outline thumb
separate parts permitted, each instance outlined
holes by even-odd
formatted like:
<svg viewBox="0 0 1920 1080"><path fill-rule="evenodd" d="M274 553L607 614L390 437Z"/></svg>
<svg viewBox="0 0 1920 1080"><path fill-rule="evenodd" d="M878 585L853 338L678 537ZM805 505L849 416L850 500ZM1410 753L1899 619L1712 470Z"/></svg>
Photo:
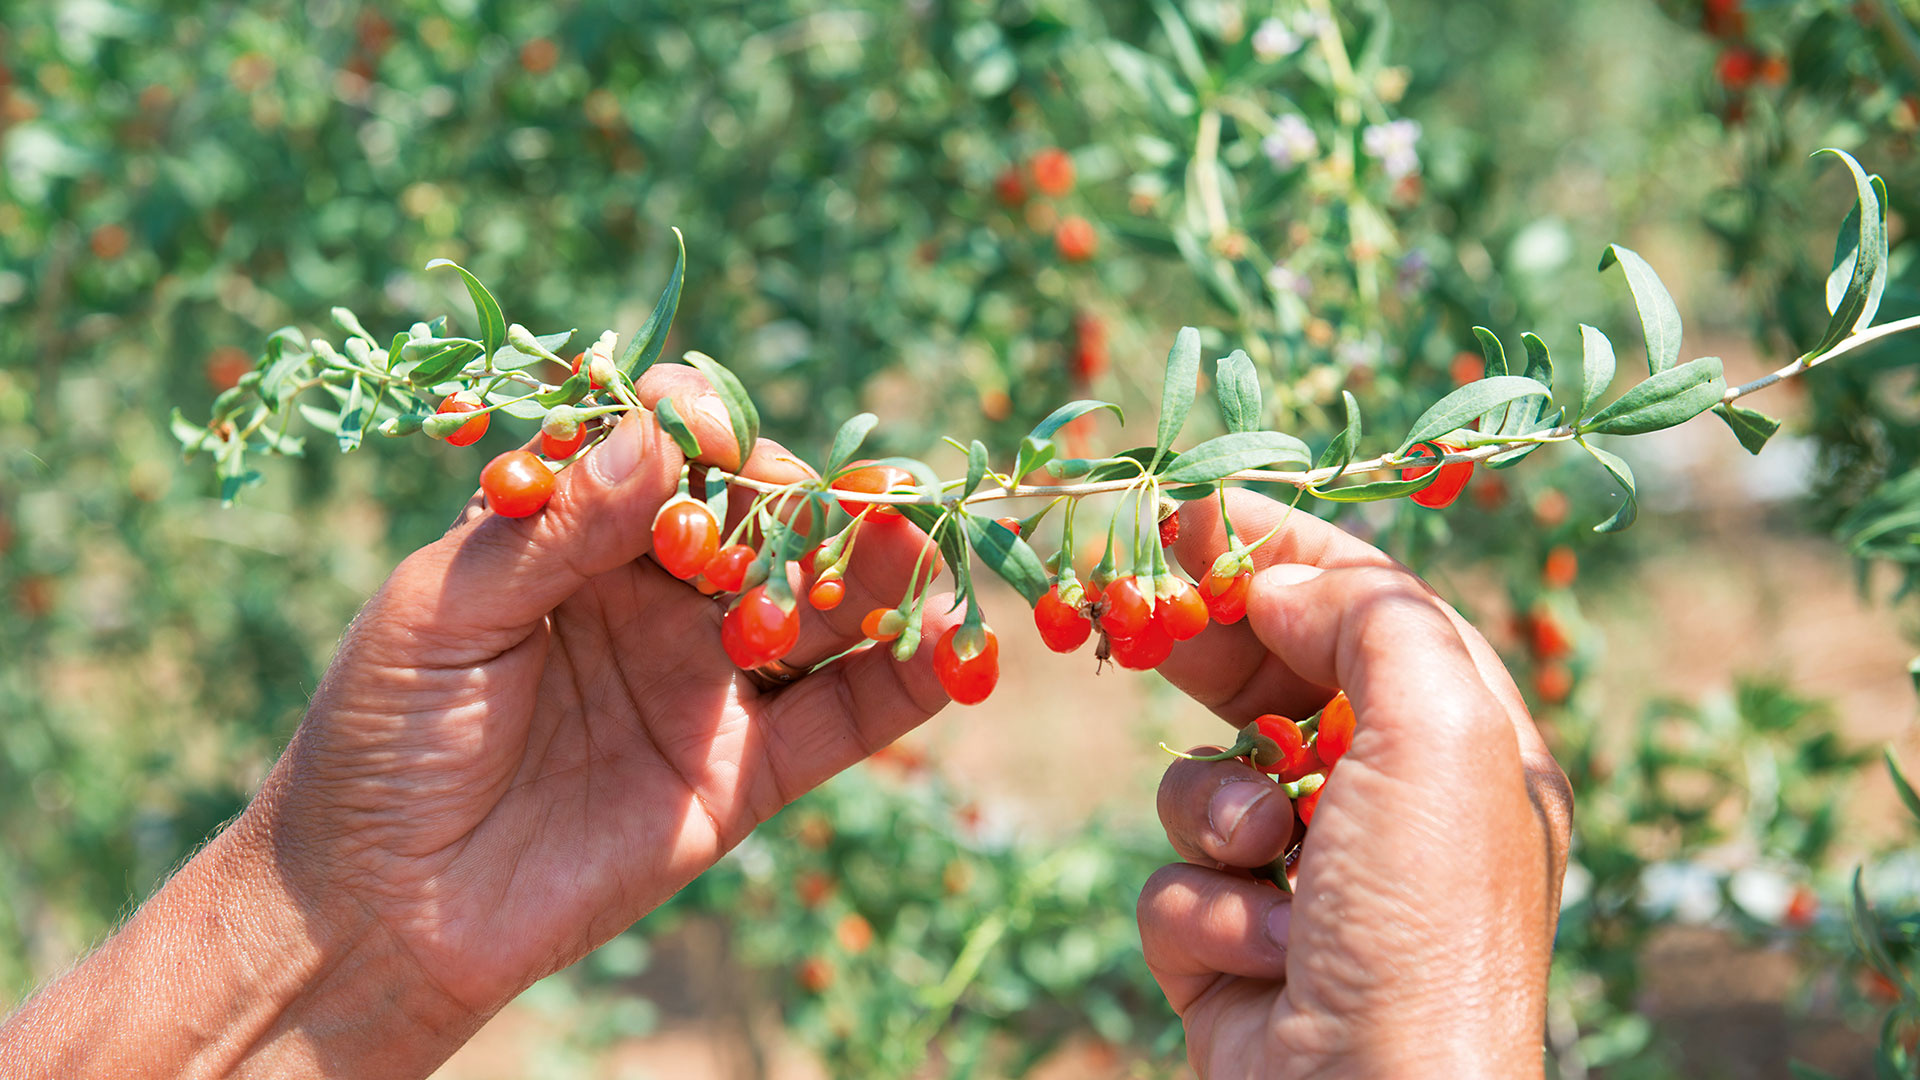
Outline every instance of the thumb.
<svg viewBox="0 0 1920 1080"><path fill-rule="evenodd" d="M542 512L518 520L491 513L468 514L443 537L405 560L382 590L380 601L397 602L413 629L443 641L468 643L491 654L515 640L591 579L649 552L652 522L660 506L674 494L685 459L645 409L628 413L609 435L576 464L557 475L554 494Z"/></svg>

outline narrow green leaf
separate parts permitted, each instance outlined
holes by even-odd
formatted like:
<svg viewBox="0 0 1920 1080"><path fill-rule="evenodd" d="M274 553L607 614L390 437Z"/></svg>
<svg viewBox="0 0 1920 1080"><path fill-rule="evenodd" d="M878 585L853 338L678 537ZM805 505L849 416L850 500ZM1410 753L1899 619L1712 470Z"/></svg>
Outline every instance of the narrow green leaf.
<svg viewBox="0 0 1920 1080"><path fill-rule="evenodd" d="M1181 329L1169 353L1163 388L1154 454L1152 464L1157 465L1183 427L1196 394L1200 356L1200 336L1197 329L1189 326Z"/></svg>
<svg viewBox="0 0 1920 1080"><path fill-rule="evenodd" d="M1432 440L1464 426L1476 418L1512 401L1530 396L1551 397L1550 389L1531 378L1507 375L1485 379L1456 389L1423 413L1399 448L1401 454L1418 443Z"/></svg>
<svg viewBox="0 0 1920 1080"><path fill-rule="evenodd" d="M1156 2L1153 6L1168 40L1174 57L1182 72L1195 89L1203 90L1211 85L1212 80L1192 32L1179 12L1166 2Z"/></svg>
<svg viewBox="0 0 1920 1080"><path fill-rule="evenodd" d="M1496 334L1487 327L1475 325L1472 329L1483 354L1483 379L1511 375L1503 345ZM1504 430L1512 410L1512 403L1491 411L1483 417L1479 426L1482 431L1497 432Z"/></svg>
<svg viewBox="0 0 1920 1080"><path fill-rule="evenodd" d="M1142 446L1128 449L1092 462L1090 470L1086 475L1091 482L1140 476L1145 471L1147 464L1155 459L1156 453L1155 448Z"/></svg>
<svg viewBox="0 0 1920 1080"><path fill-rule="evenodd" d="M1601 464L1613 477L1623 490L1625 501L1619 510L1607 520L1594 527L1593 531L1603 533L1622 531L1633 524L1637 516L1637 493L1632 472L1624 460L1583 440L1578 443Z"/></svg>
<svg viewBox="0 0 1920 1080"><path fill-rule="evenodd" d="M1849 927L1857 949L1869 965L1890 979L1899 980L1901 976L1886 949L1878 923L1864 893L1862 868L1856 868L1852 878L1849 913Z"/></svg>
<svg viewBox="0 0 1920 1080"><path fill-rule="evenodd" d="M481 354L483 345L472 341L451 339L430 343L414 343L421 346L417 353L417 359L407 376L410 383L416 387L427 388L445 381L454 375L468 362ZM414 351L412 346L406 351Z"/></svg>
<svg viewBox="0 0 1920 1080"><path fill-rule="evenodd" d="M1592 326L1580 324L1583 348L1582 371L1582 398L1576 421L1591 412L1609 388L1616 372L1616 358L1612 344L1605 334Z"/></svg>
<svg viewBox="0 0 1920 1080"><path fill-rule="evenodd" d="M984 480L989 466L989 458L987 448L980 440L974 439L969 447L967 472L961 495L962 500L969 497L976 491Z"/></svg>
<svg viewBox="0 0 1920 1080"><path fill-rule="evenodd" d="M1016 462L1012 478L1017 483L1032 472L1052 461L1057 453L1057 446L1050 440L1041 440L1028 436L1023 438L1016 457Z"/></svg>
<svg viewBox="0 0 1920 1080"><path fill-rule="evenodd" d="M312 354L306 342L294 327L283 327L269 336L264 355L264 373L258 387L260 395L269 408L278 409L285 392L301 377L312 358Z"/></svg>
<svg viewBox="0 0 1920 1080"><path fill-rule="evenodd" d="M1506 421L1496 430L1503 435L1529 434L1541 428L1540 420L1550 404L1545 400L1528 399L1509 405ZM1522 334L1522 341L1527 353L1527 360L1524 375L1548 387L1553 387L1553 366L1548 348L1541 338L1531 332Z"/></svg>
<svg viewBox="0 0 1920 1080"><path fill-rule="evenodd" d="M968 553L969 545L965 526L951 524L947 508L922 504L911 504L899 506L901 514L928 535L934 537L955 583L956 606L972 589L971 560Z"/></svg>
<svg viewBox="0 0 1920 1080"><path fill-rule="evenodd" d="M1885 284L1887 239L1886 222L1879 189L1851 155L1839 149L1825 148L1815 154L1828 153L1838 156L1854 178L1858 202L1846 221L1855 225L1850 239L1845 223L1836 246L1836 276L1844 263L1849 272L1836 304L1834 299L1833 276L1829 276L1828 291L1831 319L1819 342L1809 351L1809 355L1820 355L1870 322L1878 307ZM1849 245L1853 249L1850 256L1840 254Z"/></svg>
<svg viewBox="0 0 1920 1080"><path fill-rule="evenodd" d="M533 399L546 409L561 404L572 404L584 398L590 387L590 379L584 371L570 377L551 391L537 393Z"/></svg>
<svg viewBox="0 0 1920 1080"><path fill-rule="evenodd" d="M337 431L337 440L340 451L344 453L353 451L359 447L363 438L366 409L362 379L357 374L351 382L348 394L340 416Z"/></svg>
<svg viewBox="0 0 1920 1080"><path fill-rule="evenodd" d="M175 406L170 417L170 429L175 438L181 443L185 456L190 457L203 447L210 434L206 428L186 420L180 409Z"/></svg>
<svg viewBox="0 0 1920 1080"><path fill-rule="evenodd" d="M1259 431L1264 427L1264 412L1261 386L1250 357L1242 350L1236 350L1227 357L1219 359L1216 363L1215 391L1223 421L1227 430L1234 433Z"/></svg>
<svg viewBox="0 0 1920 1080"><path fill-rule="evenodd" d="M1123 425L1126 419L1120 406L1107 402L1089 399L1082 399L1070 402L1057 408L1031 430L1030 437L1039 440L1049 439L1067 424L1088 413L1101 409L1111 410Z"/></svg>
<svg viewBox="0 0 1920 1080"><path fill-rule="evenodd" d="M837 475L846 464L853 459L868 435L878 423L878 417L870 412L862 412L846 420L836 432L826 464L826 475L831 476Z"/></svg>
<svg viewBox="0 0 1920 1080"><path fill-rule="evenodd" d="M1336 477L1343 472L1356 454L1362 435L1362 421L1357 401L1350 391L1342 390L1346 421L1342 430L1329 444L1316 461L1315 469L1332 468Z"/></svg>
<svg viewBox="0 0 1920 1080"><path fill-rule="evenodd" d="M1883 748L1883 757L1886 767L1893 782L1897 793L1911 815L1920 823L1920 793L1917 793L1892 754L1890 748Z"/></svg>
<svg viewBox="0 0 1920 1080"><path fill-rule="evenodd" d="M1024 540L994 520L968 513L963 519L968 540L982 562L1016 589L1031 604L1036 603L1049 589L1048 576L1042 561Z"/></svg>
<svg viewBox="0 0 1920 1080"><path fill-rule="evenodd" d="M1675 426L1711 408L1720 402L1726 390L1721 361L1713 357L1703 357L1663 371L1644 380L1580 426L1583 433L1618 435L1642 434Z"/></svg>
<svg viewBox="0 0 1920 1080"><path fill-rule="evenodd" d="M1599 264L1602 273L1617 261L1622 266L1640 314L1647 349L1650 375L1670 368L1677 362L1681 350L1682 326L1676 305L1650 265L1634 251L1617 244L1608 246Z"/></svg>
<svg viewBox="0 0 1920 1080"><path fill-rule="evenodd" d="M340 414L302 402L296 405L302 417L310 425L329 436L337 436L340 422Z"/></svg>
<svg viewBox="0 0 1920 1080"><path fill-rule="evenodd" d="M1751 454L1758 455L1766 443L1777 431L1781 425L1781 421L1757 410L1748 409L1733 403L1723 403L1713 409L1730 427L1743 447Z"/></svg>
<svg viewBox="0 0 1920 1080"><path fill-rule="evenodd" d="M750 456L757 442L760 420L756 407L739 379L728 369L707 355L697 351L688 351L683 358L705 376L727 411L731 428L743 462Z"/></svg>
<svg viewBox="0 0 1920 1080"><path fill-rule="evenodd" d="M668 281L650 316L630 341L620 362L620 368L631 377L637 377L640 372L655 362L661 354L682 293L686 267L686 252L684 238L676 226L672 231L676 239L677 257Z"/></svg>
<svg viewBox="0 0 1920 1080"><path fill-rule="evenodd" d="M702 451L697 438L691 428L680 414L670 398L662 397L654 407L655 416L661 426L674 440L685 458L691 460L699 457Z"/></svg>
<svg viewBox="0 0 1920 1080"><path fill-rule="evenodd" d="M1310 448L1298 438L1278 432L1256 431L1228 434L1205 441L1172 459L1160 475L1163 481L1170 484L1198 484L1216 481L1246 469L1261 468L1281 462L1308 464L1314 459Z"/></svg>
<svg viewBox="0 0 1920 1080"><path fill-rule="evenodd" d="M502 345L506 337L507 325L498 303L480 281L464 268L448 259L435 259L427 264L426 269L431 270L444 266L453 268L464 279L478 316L481 330L480 339L484 346L483 355L491 356Z"/></svg>

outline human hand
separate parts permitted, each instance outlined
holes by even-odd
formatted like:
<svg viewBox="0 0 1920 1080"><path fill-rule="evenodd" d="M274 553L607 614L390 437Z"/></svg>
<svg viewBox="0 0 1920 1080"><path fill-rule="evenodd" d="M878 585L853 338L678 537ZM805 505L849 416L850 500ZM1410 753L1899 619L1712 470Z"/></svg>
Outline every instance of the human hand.
<svg viewBox="0 0 1920 1080"><path fill-rule="evenodd" d="M1167 771L1159 793L1159 813L1182 862L1157 871L1142 892L1139 915L1146 959L1187 1031L1189 1060L1202 1077L1283 1076L1407 1077L1539 1075L1546 980L1569 833L1571 794L1499 658L1480 635L1415 577L1382 553L1322 521L1251 493L1231 491L1228 504L1238 533L1250 541L1287 519L1281 534L1260 549L1245 622L1211 628L1178 648L1160 671L1236 727L1267 711L1304 719L1344 688L1358 716L1356 736L1322 791L1291 897L1245 871L1276 860L1290 844L1295 819L1290 801L1272 780L1239 761L1178 761ZM1227 542L1212 499L1185 504L1177 556L1190 572L1203 575Z"/></svg>
<svg viewBox="0 0 1920 1080"><path fill-rule="evenodd" d="M451 1008L483 1019L536 979L572 962L668 898L789 801L896 738L947 703L925 650L903 665L882 649L859 654L771 693L758 690L721 652L718 628L724 608L645 559L655 510L674 493L683 457L648 415L631 415L578 465L564 472L544 512L519 521L495 516L476 498L445 537L411 556L397 569L349 630L291 745L239 828L269 839L291 890L341 924L389 935ZM801 604L802 633L788 661L803 668L858 643L861 614L898 603L927 538L901 517L874 517L862 527L843 605L824 613ZM670 394L701 440L726 465L736 458L724 411L691 368L655 367L637 388L647 406ZM812 473L775 443L762 441L745 470L758 479L784 483ZM956 618L933 601L924 616L930 641Z"/></svg>

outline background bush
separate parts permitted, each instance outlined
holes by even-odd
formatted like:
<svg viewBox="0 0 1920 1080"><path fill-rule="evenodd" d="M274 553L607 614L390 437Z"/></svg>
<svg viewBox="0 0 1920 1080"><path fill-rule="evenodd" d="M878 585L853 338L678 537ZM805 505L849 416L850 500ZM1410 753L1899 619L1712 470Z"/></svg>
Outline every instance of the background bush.
<svg viewBox="0 0 1920 1080"><path fill-rule="evenodd" d="M466 305L422 264L451 256L478 272L517 320L538 327L637 327L671 262L671 224L687 233L690 268L673 347L701 347L743 373L773 434L807 453L857 409L880 411L885 449L924 453L940 432L1008 441L1069 395L1149 403L1170 329L1187 322L1259 361L1278 426L1324 439L1344 388L1384 425L1407 421L1448 387L1474 322L1571 348L1576 320L1633 340L1625 290L1589 261L1612 239L1642 244L1689 310L1689 332L1741 342L1776 366L1812 335L1832 228L1852 196L1803 155L1841 144L1888 177L1897 226L1883 321L1915 312L1911 252L1897 216L1920 202L1911 4L1592 2L1109 5L1090 2L605 2L59 3L8 9L0 35L0 584L0 983L14 996L59 969L241 804L294 725L343 623L400 554L438 533L471 489L479 457L408 444L270 463L238 508L215 510L210 468L180 464L166 426L172 404L197 417L281 324L325 334L331 305L349 305L378 333ZM843 1075L905 1074L931 1049L946 1071L1018 1072L1070 1036L1092 1032L1153 1068L1178 1058L1178 1034L1136 956L1131 899L1165 844L1135 827L988 838L952 824L969 794L910 770L907 778L854 775L809 798L671 907L533 998L565 1001L577 1053L656 1022L643 977L651 941L724 925L726 963L776 996L792 1033ZM1443 581L1464 573L1492 586L1452 593L1475 615L1549 616L1573 640L1570 656L1513 653L1524 682L1566 679L1538 704L1580 793L1579 835L1558 964L1552 1052L1563 1074L1658 1075L1677 1058L1637 1009L1644 943L1710 892L1719 924L1805 950L1835 989L1807 1006L1845 1014L1859 997L1842 921L1782 925L1795 886L1835 891L1837 798L1861 765L1814 703L1760 683L1708 703L1639 702L1631 740L1579 685L1601 649L1579 609L1588 588L1631 590L1633 559L1678 535L1657 519L1637 535L1591 541L1611 495L1589 468L1542 453L1515 472L1482 475L1459 512L1368 506L1342 520ZM1914 347L1896 344L1809 379L1788 476L1784 526L1832 530L1854 555L1913 567ZM1009 205L995 182L1053 146L1072 154L1074 188ZM1063 261L1052 232L1072 214L1095 225L1097 257ZM1580 592L1541 581L1547 552L1568 545L1587 566ZM1290 116L1313 146L1283 153L1267 139ZM1297 40L1283 53L1257 33L1270 17ZM1418 155L1412 167L1379 149L1397 136Z"/></svg>

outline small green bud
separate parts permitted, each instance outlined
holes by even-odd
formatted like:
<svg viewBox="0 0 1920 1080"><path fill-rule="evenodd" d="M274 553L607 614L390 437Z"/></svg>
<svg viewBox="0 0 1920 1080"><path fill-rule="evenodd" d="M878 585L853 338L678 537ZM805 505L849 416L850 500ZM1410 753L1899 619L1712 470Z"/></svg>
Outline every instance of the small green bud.
<svg viewBox="0 0 1920 1080"><path fill-rule="evenodd" d="M424 419L422 423L422 430L429 436L436 439L445 439L457 432L463 425L474 418L473 413L438 413Z"/></svg>
<svg viewBox="0 0 1920 1080"><path fill-rule="evenodd" d="M378 430L382 435L389 437L400 437L413 434L422 430L424 422L429 418L418 414L406 414L387 419L379 425Z"/></svg>
<svg viewBox="0 0 1920 1080"><path fill-rule="evenodd" d="M559 404L550 409L542 423L542 431L544 435L557 440L569 440L578 434L580 426L579 410L568 404Z"/></svg>
<svg viewBox="0 0 1920 1080"><path fill-rule="evenodd" d="M904 662L912 658L917 651L921 638L921 632L918 625L907 625L892 645L892 653L897 661Z"/></svg>

